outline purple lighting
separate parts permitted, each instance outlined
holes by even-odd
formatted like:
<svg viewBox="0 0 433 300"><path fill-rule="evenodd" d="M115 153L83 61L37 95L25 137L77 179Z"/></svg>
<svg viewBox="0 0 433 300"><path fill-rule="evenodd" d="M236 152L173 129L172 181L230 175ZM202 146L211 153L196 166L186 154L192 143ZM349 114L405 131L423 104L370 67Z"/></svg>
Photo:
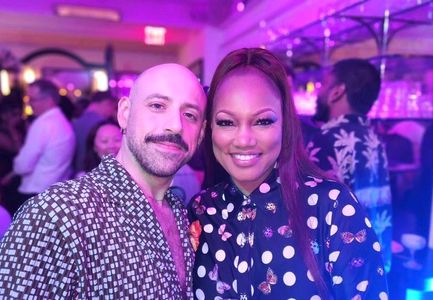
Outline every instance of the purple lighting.
<svg viewBox="0 0 433 300"><path fill-rule="evenodd" d="M245 3L243 1L239 1L236 6L237 11L239 12L243 12L245 9Z"/></svg>

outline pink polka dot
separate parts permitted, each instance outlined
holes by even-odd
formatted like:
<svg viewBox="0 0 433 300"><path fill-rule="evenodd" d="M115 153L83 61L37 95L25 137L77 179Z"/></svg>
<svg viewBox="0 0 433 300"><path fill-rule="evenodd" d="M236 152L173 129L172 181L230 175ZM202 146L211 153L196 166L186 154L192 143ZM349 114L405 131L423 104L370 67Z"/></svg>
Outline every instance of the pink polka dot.
<svg viewBox="0 0 433 300"><path fill-rule="evenodd" d="M268 193L270 191L270 187L269 184L265 183L262 183L259 188L259 191L262 193Z"/></svg>

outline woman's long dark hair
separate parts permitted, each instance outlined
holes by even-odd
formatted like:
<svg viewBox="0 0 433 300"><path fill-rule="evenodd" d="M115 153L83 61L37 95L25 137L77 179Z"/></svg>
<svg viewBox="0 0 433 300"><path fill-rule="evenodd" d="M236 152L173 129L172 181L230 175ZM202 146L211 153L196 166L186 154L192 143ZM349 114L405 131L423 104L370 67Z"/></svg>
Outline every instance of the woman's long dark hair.
<svg viewBox="0 0 433 300"><path fill-rule="evenodd" d="M281 152L277 160L279 168L283 201L289 213L291 222L295 235L300 246L304 261L310 271L321 294L326 297L327 291L326 286L317 262L310 246L310 242L306 224L306 219L301 202L301 197L298 190L298 185L302 184L304 177L309 174L323 179L323 175L309 159L304 149L300 123L297 115L284 68L278 59L269 51L259 48L244 48L229 53L219 64L213 77L208 94L208 104L206 114L207 123L205 139L206 159L206 186L211 186L227 178L228 175L217 161L212 151L212 134L211 130L212 114L215 95L221 83L232 71L244 68L253 68L259 71L272 81L277 88L281 97L282 113L282 145Z"/></svg>
<svg viewBox="0 0 433 300"><path fill-rule="evenodd" d="M118 123L111 119L108 119L101 121L98 123L90 130L88 135L86 139L86 149L84 161L84 172L88 172L97 167L101 161L101 159L94 149L96 135L99 129L103 126L108 125L112 125L118 127L120 132L120 128L118 124Z"/></svg>

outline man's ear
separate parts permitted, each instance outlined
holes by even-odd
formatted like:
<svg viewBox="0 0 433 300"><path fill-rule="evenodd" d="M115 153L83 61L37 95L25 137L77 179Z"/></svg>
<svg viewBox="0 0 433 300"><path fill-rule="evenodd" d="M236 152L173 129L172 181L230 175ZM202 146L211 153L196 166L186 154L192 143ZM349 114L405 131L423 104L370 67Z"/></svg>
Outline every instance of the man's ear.
<svg viewBox="0 0 433 300"><path fill-rule="evenodd" d="M344 84L342 83L337 85L336 85L332 88L330 92L329 97L330 104L338 101L342 99L346 92L346 89Z"/></svg>
<svg viewBox="0 0 433 300"><path fill-rule="evenodd" d="M129 117L131 107L131 103L129 98L127 97L123 97L119 100L118 104L117 117L119 125L122 130L126 129Z"/></svg>

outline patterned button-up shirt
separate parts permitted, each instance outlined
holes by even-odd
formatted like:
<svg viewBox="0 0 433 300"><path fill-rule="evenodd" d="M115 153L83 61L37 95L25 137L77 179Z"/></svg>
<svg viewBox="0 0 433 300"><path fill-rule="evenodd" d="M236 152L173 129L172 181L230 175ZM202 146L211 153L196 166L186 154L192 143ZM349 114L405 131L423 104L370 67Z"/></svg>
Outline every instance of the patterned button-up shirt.
<svg viewBox="0 0 433 300"><path fill-rule="evenodd" d="M254 191L248 196L243 195L232 182L222 183L201 193L190 202L191 235L196 253L196 259L193 274L193 283L195 299L254 299L259 300L290 299L335 300L387 299L387 289L379 243L362 208L356 199L345 186L339 183L309 177L299 186L300 200L305 212L305 228L310 238L311 248L318 262L318 267L328 288L328 298L320 297L313 277L304 262L302 248L295 237L289 215L281 195L280 179L274 173Z"/></svg>
<svg viewBox="0 0 433 300"><path fill-rule="evenodd" d="M45 192L29 200L19 211L12 226L1 242L0 247L0 298L57 299L183 299L182 289L168 243L149 203L140 189L121 165L112 157L106 157L99 167L79 179L57 184ZM193 254L187 234L188 224L185 209L179 199L168 190L165 197L173 210L179 232L185 259L187 295L191 299L191 270L193 262Z"/></svg>
<svg viewBox="0 0 433 300"><path fill-rule="evenodd" d="M390 185L389 183L388 164L385 149L367 118L360 115L343 115L323 125L320 130L307 145L311 159L317 163L323 170L330 171L350 187L366 210L381 244L385 262L385 269L389 271L391 264L391 245L392 237L391 218L392 214Z"/></svg>

